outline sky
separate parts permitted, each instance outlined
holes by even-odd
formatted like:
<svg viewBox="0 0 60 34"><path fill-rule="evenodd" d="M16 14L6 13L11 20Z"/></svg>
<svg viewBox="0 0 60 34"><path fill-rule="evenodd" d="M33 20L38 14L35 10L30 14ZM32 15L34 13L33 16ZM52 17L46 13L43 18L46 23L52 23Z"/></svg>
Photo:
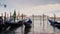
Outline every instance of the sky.
<svg viewBox="0 0 60 34"><path fill-rule="evenodd" d="M20 12L22 15L22 13L28 15L32 15L32 14L36 15L40 15L44 13L46 15L53 16L54 12L56 15L56 16L60 16L60 0L0 0L0 14L1 12L5 12L6 11L9 15L9 12L12 12L12 14L15 9L17 11L15 12ZM5 9L3 6L5 3L7 6Z"/></svg>

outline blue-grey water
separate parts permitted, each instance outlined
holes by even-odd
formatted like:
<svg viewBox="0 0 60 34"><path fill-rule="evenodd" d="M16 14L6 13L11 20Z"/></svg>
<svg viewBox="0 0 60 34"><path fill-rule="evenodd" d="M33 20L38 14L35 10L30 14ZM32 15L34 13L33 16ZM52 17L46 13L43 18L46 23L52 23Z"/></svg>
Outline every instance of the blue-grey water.
<svg viewBox="0 0 60 34"><path fill-rule="evenodd" d="M35 16L34 21L32 16L31 18L33 22L32 25L31 32L30 30L29 34L60 34L60 30L56 28L53 28L48 21L46 17L43 23L43 18L40 18L36 17ZM24 29L24 25L22 29L21 27L19 28L15 31L16 33L17 34L23 34L24 31L23 31ZM23 32L21 32L22 30Z"/></svg>

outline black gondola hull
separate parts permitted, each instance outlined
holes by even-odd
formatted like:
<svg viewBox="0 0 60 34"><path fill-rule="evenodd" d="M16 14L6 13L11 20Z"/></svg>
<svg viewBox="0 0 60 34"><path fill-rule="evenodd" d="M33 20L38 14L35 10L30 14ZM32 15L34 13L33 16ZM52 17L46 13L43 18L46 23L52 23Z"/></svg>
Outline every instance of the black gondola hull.
<svg viewBox="0 0 60 34"><path fill-rule="evenodd" d="M18 28L19 27L21 27L23 25L21 21L17 23L11 23L5 22L4 32L5 31L6 31L8 27L10 27L8 31L14 30Z"/></svg>
<svg viewBox="0 0 60 34"><path fill-rule="evenodd" d="M57 21L48 20L53 27L58 27L56 28L60 29L60 23L56 22Z"/></svg>

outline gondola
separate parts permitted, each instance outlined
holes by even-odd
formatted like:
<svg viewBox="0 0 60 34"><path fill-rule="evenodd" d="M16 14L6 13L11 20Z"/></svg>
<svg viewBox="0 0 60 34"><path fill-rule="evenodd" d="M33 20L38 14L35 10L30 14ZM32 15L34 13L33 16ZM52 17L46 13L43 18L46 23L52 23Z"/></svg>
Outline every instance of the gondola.
<svg viewBox="0 0 60 34"><path fill-rule="evenodd" d="M6 17L6 13L5 12L4 20L1 16L0 19L0 34L2 34L3 31L4 32L8 31L6 32L8 33L12 31L16 31L16 29L23 26L23 23L25 27L24 30L24 34L30 33L28 32L30 31L32 22L31 19L29 19L25 22L24 18L23 20L23 15L21 16L22 18L22 20L18 19L16 19L17 17L16 16L16 12L15 10L13 16L9 15L11 16L8 18ZM19 20L17 22L14 20ZM7 18L9 20L6 20ZM3 33L4 34L6 33Z"/></svg>
<svg viewBox="0 0 60 34"><path fill-rule="evenodd" d="M51 26L56 27L59 29L60 29L60 23L59 22L48 19L48 20L51 25Z"/></svg>
<svg viewBox="0 0 60 34"><path fill-rule="evenodd" d="M19 20L19 21L15 22L14 21L11 23L11 21L10 22L9 21L8 22L7 21L5 22L5 27L4 27L5 29L4 29L5 31L15 31L17 28L22 27L23 24L25 25L25 28L24 28L24 34L26 34L30 32L30 29L31 29L31 24L32 24L32 22L31 19L27 20L27 22L25 22L25 20L22 20L23 21ZM10 27L10 28L9 27ZM9 28L9 29L8 28ZM7 30L8 29L8 30Z"/></svg>
<svg viewBox="0 0 60 34"><path fill-rule="evenodd" d="M7 21L3 22L5 23L4 31L12 31L17 29L17 28L22 26L23 25L23 21L20 21L20 20L16 22L12 21L14 22L9 21L11 22Z"/></svg>

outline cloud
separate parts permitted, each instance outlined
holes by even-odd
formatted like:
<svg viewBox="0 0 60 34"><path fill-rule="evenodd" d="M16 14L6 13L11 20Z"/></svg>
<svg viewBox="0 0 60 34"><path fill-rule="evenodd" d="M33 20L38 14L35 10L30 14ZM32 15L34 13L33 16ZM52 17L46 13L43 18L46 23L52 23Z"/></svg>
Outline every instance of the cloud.
<svg viewBox="0 0 60 34"><path fill-rule="evenodd" d="M47 12L45 12L45 14L51 16L52 15L53 17L54 14L59 17L60 17L60 8L59 10L55 10Z"/></svg>
<svg viewBox="0 0 60 34"><path fill-rule="evenodd" d="M10 3L14 4L18 4L17 5L19 4L20 5L42 5L53 4L60 4L60 0L1 0L4 2L8 4L12 4Z"/></svg>
<svg viewBox="0 0 60 34"><path fill-rule="evenodd" d="M32 5L41 5L52 4L60 4L60 0L13 0L16 2L20 4L24 4L25 6L25 4Z"/></svg>
<svg viewBox="0 0 60 34"><path fill-rule="evenodd" d="M60 4L60 0L2 0L1 2L8 5L7 6L7 7L12 8L26 8L27 5L27 7L34 6L44 5L53 4Z"/></svg>
<svg viewBox="0 0 60 34"><path fill-rule="evenodd" d="M3 3L7 4L7 8L5 8L9 11L13 11L15 9L21 12L21 13L30 14L28 15L33 14L40 14L50 12L54 11L58 10L56 11L60 10L60 0L5 0L1 3Z"/></svg>
<svg viewBox="0 0 60 34"><path fill-rule="evenodd" d="M18 5L16 9L17 12L20 11L20 13L29 14L27 15L38 14L43 14L44 13L49 15L50 14L55 13L53 12L58 13L58 10L60 10L60 4L50 4L46 5L42 5L36 6L32 6L28 7L30 6L25 6L25 8L21 7L21 9ZM9 8L5 9L8 10L7 13L8 11L13 12L14 9L7 9Z"/></svg>
<svg viewBox="0 0 60 34"><path fill-rule="evenodd" d="M50 14L54 12L56 13L56 11L60 10L60 4L50 4L48 5L42 5L31 7L26 8L22 10L21 11L26 14L41 14L46 13L44 14L48 13L47 14L49 13Z"/></svg>

